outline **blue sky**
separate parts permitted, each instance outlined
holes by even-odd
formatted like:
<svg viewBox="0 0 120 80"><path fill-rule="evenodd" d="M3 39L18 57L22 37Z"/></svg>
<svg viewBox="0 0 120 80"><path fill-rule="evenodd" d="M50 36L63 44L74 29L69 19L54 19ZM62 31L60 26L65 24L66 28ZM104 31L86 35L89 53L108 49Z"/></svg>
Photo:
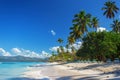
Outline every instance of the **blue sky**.
<svg viewBox="0 0 120 80"><path fill-rule="evenodd" d="M72 21L74 14L78 13L79 11L84 10L88 13L90 13L94 16L96 16L99 18L100 22L100 26L103 27L108 28L106 29L110 30L109 25L111 21L111 20L105 18L105 16L103 16L103 11L101 11L101 8L106 0L0 0L0 48L2 48L6 50L7 51L11 51L12 48L20 48L29 50L37 52L46 51L46 52L50 52L49 48L53 47L54 46L58 46L57 40L59 37L64 39L66 43L66 38L70 32L69 29L72 25ZM117 0L117 5L120 5L120 0ZM52 35L51 31L56 33L54 34L56 35ZM117 19L120 14L120 13L116 16Z"/></svg>

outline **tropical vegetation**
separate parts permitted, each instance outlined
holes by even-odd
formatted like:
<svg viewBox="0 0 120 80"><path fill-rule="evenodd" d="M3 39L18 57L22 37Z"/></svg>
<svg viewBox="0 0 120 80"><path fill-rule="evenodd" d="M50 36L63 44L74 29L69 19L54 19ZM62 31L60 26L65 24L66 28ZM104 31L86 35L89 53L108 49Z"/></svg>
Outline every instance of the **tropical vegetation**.
<svg viewBox="0 0 120 80"><path fill-rule="evenodd" d="M95 61L93 60L105 62L108 60L114 61L116 59L120 59L120 20L116 19L115 20L115 15L118 13L119 9L115 2L111 0L107 0L102 8L103 12L104 10L103 15L107 17L105 18L113 19L113 21L110 25L110 29L111 28L113 29L110 31L97 31L97 28L100 27L99 19L97 17L93 16L89 13L84 12L86 11L80 11L77 15L76 13L72 21L73 24L71 28L70 26L70 33L67 39L68 43L67 42L66 48L61 45L60 46L58 49L56 54L52 53L54 54L49 58L49 61L60 61L64 62L69 61L84 60ZM78 49L75 49L74 44L75 43L77 42L80 41L82 42L82 46ZM63 41L60 37L58 40L58 41L60 44L64 42Z"/></svg>
<svg viewBox="0 0 120 80"><path fill-rule="evenodd" d="M90 60L94 61L93 60L106 62L108 58L109 59L112 61L116 59L116 58L120 58L120 34L118 33L112 32L108 32L104 31L102 32L92 32L88 34L90 35L88 35L83 38L83 42L82 46L78 51L76 54L78 55L76 56L79 56L81 60Z"/></svg>

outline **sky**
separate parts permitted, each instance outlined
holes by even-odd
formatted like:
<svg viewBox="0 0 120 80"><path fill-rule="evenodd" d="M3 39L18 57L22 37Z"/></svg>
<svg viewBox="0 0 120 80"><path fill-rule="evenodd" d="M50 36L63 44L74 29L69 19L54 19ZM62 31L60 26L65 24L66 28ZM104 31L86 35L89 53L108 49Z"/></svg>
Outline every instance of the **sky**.
<svg viewBox="0 0 120 80"><path fill-rule="evenodd" d="M90 13L94 16L98 17L100 22L100 26L106 28L107 30L111 30L110 25L112 21L113 20L106 19L104 15L103 17L103 11L100 9L102 8L104 3L107 0L0 0L0 55L4 55L2 54L9 55L13 55L20 54L24 55L28 53L30 57L32 53L34 55L40 54L44 54L51 53L51 49L54 48L56 47L54 46L59 46L57 39L60 38L64 39L64 44L66 44L68 35L69 35L70 30L69 29L72 25L72 20L74 15L82 10L84 10L87 12L85 13ZM120 19L120 10L119 13L115 17ZM117 1L117 5L120 5L120 0L116 0ZM26 53L25 54L21 54L24 53Z"/></svg>

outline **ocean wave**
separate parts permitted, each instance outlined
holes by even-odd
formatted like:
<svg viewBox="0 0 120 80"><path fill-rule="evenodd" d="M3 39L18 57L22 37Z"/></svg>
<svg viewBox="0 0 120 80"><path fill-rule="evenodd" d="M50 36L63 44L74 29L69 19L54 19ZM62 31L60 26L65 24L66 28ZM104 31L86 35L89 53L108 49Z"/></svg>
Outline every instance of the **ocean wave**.
<svg viewBox="0 0 120 80"><path fill-rule="evenodd" d="M29 67L44 67L46 65L44 64L38 64L34 65L30 65Z"/></svg>
<svg viewBox="0 0 120 80"><path fill-rule="evenodd" d="M28 70L32 68L29 66L26 67L27 71Z"/></svg>

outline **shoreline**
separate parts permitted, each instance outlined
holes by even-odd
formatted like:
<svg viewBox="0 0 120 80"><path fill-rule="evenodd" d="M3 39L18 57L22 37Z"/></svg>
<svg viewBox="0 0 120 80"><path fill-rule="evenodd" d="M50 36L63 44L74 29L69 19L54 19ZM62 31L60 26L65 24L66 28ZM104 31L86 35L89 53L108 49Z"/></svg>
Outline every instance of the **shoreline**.
<svg viewBox="0 0 120 80"><path fill-rule="evenodd" d="M36 65L32 67L30 67L26 70L28 71L22 74L24 75L21 76L32 79L48 80L87 80L91 79L98 80L102 80L111 79L116 80L120 79L120 64L107 64L99 63L101 64L95 63L67 63L63 64L57 63L49 63L45 65Z"/></svg>

